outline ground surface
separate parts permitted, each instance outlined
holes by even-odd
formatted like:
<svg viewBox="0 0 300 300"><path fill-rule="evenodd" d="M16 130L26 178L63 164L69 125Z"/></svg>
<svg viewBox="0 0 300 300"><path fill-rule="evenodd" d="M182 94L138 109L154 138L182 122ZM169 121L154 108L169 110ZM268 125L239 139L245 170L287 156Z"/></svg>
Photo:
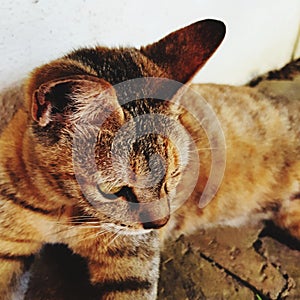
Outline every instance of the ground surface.
<svg viewBox="0 0 300 300"><path fill-rule="evenodd" d="M224 227L202 232L190 237L181 237L175 242L169 242L162 256L161 273L161 279L159 289L159 299L250 299L300 299L300 270L299 265L300 259L299 242L292 240L279 230L270 226L267 230L261 227L233 229ZM281 237L280 242L274 238L273 234Z"/></svg>

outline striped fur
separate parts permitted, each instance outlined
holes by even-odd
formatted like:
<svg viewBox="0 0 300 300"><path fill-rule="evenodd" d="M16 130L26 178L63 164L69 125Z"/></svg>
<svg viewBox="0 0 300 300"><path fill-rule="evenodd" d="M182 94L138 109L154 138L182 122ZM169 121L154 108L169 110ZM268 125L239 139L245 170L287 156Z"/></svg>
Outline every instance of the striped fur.
<svg viewBox="0 0 300 300"><path fill-rule="evenodd" d="M20 292L18 285L33 259L46 244L58 243L65 245L76 255L84 260L86 268L82 272L88 277L89 299L155 299L159 272L159 251L161 242L171 234L189 233L201 227L223 224L238 226L247 221L253 222L263 219L271 219L300 239L300 209L299 205L300 175L299 115L300 101L271 96L256 88L213 85L203 85L195 88L213 108L221 122L225 137L227 166L221 186L212 202L201 210L198 205L211 171L211 147L205 131L193 115L203 115L203 108L195 96L178 97L177 89L168 89L159 81L147 81L142 90L137 92L135 100L126 103L126 95L136 89L125 90L117 86L124 81L145 77L161 77L187 83L213 53L221 42L225 33L224 25L220 21L205 20L176 31L158 42L140 49L130 48L110 49L102 47L78 50L34 70L27 81L23 106L18 111L0 136L0 299L7 300ZM64 289L33 290L30 286L25 299L69 299ZM163 91L169 101L144 96L150 88L155 91ZM192 151L200 155L201 173L197 176L197 166L192 157ZM177 198L186 200L185 204L172 214ZM187 196L193 178L197 184L191 195ZM192 139L197 149L192 150Z"/></svg>
<svg viewBox="0 0 300 300"><path fill-rule="evenodd" d="M17 288L22 274L27 270L33 257L46 243L61 243L66 245L75 253L86 259L90 283L94 290L93 299L156 299L159 262L159 239L157 229L166 224L170 214L170 204L174 195L174 189L187 162L189 142L182 134L182 129L173 125L180 112L177 105L170 102L146 98L141 94L136 94L136 101L122 105L122 96L126 97L122 90L115 90L113 86L127 80L144 77L167 77L185 82L191 78L217 48L224 36L224 26L220 21L208 20L198 22L169 35L157 43L140 49L130 48L109 49L102 47L91 49L81 49L34 70L26 83L24 102L2 133L0 143L0 299L7 300L20 292ZM181 46L167 55L167 50L176 40L184 46L187 58L179 74L176 69L166 65L160 59L169 56L178 61L182 54ZM118 138L118 147L114 149L114 167L111 162L112 145L120 128L124 131ZM168 139L169 134L182 145L180 150ZM140 132L147 127L148 132L135 139L135 134ZM167 92L169 100L177 90ZM91 140L95 140L95 147L89 147ZM163 168L163 177L156 179ZM158 89L162 88L157 84L151 88ZM43 295L37 294L35 298L42 299ZM127 165L126 157L131 158ZM129 140L132 148L127 147Z"/></svg>

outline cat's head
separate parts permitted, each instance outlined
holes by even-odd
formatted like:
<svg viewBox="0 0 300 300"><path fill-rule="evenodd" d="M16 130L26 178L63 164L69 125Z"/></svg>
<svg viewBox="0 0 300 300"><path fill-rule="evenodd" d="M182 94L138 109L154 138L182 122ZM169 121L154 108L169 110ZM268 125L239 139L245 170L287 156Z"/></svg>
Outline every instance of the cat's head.
<svg viewBox="0 0 300 300"><path fill-rule="evenodd" d="M139 49L131 48L112 49L101 47L90 49L81 49L35 70L28 81L26 92L26 103L32 117L32 135L36 142L35 153L40 163L56 176L60 183L62 197L68 195L69 201L75 201L89 214L108 224L132 228L159 228L167 222L177 185L188 160L189 142L179 120L182 110L172 99L182 85L174 82L187 83L204 64L221 43L225 33L225 26L221 21L205 20L193 24L170 34L156 43ZM169 83L167 78L174 80Z"/></svg>

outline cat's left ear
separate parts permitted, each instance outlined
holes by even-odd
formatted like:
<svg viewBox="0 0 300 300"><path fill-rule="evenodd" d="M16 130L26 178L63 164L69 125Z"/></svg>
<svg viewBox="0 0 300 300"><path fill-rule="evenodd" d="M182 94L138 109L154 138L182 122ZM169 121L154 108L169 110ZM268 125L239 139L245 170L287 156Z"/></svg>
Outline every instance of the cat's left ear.
<svg viewBox="0 0 300 300"><path fill-rule="evenodd" d="M99 107L101 107L104 114L108 115L112 113L122 115L122 111L117 99L115 92L112 86L106 81L97 77L86 75L74 75L48 81L40 85L37 89L33 91L31 102L31 111L32 117L39 125L43 127L47 125L51 122L58 122L62 123L67 122L70 111L79 104L82 107L97 100Z"/></svg>
<svg viewBox="0 0 300 300"><path fill-rule="evenodd" d="M215 20L208 19L206 20L200 21L178 30L172 33L155 43L141 48L141 52L165 71L171 80L172 79L184 83L188 82L206 62L216 50L221 43L225 35L226 28L223 22Z"/></svg>

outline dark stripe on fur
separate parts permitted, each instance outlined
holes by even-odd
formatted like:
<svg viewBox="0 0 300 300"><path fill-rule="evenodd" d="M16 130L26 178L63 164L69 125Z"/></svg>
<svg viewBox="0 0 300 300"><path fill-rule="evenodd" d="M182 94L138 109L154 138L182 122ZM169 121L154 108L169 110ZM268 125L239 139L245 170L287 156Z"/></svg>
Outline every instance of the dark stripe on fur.
<svg viewBox="0 0 300 300"><path fill-rule="evenodd" d="M23 268L24 271L29 269L32 264L34 260L34 255L15 255L1 254L0 252L0 259L12 262L16 262L22 264Z"/></svg>
<svg viewBox="0 0 300 300"><path fill-rule="evenodd" d="M74 196L68 192L68 190L65 185L64 183L64 179L63 178L64 174L56 173L49 172L49 168L43 166L39 166L39 168L47 179L51 186L54 187L56 186L59 190L59 192L67 198L72 199L70 198L74 198Z"/></svg>
<svg viewBox="0 0 300 300"><path fill-rule="evenodd" d="M8 200L19 206L21 206L26 209L37 213L46 214L51 214L58 211L59 210L52 210L54 211L44 209L42 208L33 206L25 201L20 199L14 194L9 192L5 189L1 189L1 187L0 186L1 191L0 194Z"/></svg>
<svg viewBox="0 0 300 300"><path fill-rule="evenodd" d="M152 285L150 281L144 280L139 279L139 278L132 277L124 280L123 281L119 280L108 280L102 283L99 283L95 286L98 288L102 291L105 291L105 293L114 292L121 292L142 290L148 290L152 288Z"/></svg>
<svg viewBox="0 0 300 300"><path fill-rule="evenodd" d="M19 255L5 254L1 254L0 252L0 259L7 260L18 260L16 261L21 260L21 261L28 260L33 261L34 257L34 255Z"/></svg>
<svg viewBox="0 0 300 300"><path fill-rule="evenodd" d="M74 196L70 193L68 191L64 183L64 179L60 177L62 176L59 174L50 173L50 176L54 179L54 183L56 183L56 184L59 188L60 189L60 193L61 193L65 196L70 199L74 198Z"/></svg>
<svg viewBox="0 0 300 300"><path fill-rule="evenodd" d="M35 242L34 240L26 239L14 239L13 237L9 237L2 235L0 235L0 242L1 240L10 242L23 243L30 243Z"/></svg>
<svg viewBox="0 0 300 300"><path fill-rule="evenodd" d="M261 81L268 80L293 80L300 72L300 58L298 59L293 61L283 67L282 69L278 70L273 70L269 72L251 80L248 85L252 87L254 87L258 85Z"/></svg>

